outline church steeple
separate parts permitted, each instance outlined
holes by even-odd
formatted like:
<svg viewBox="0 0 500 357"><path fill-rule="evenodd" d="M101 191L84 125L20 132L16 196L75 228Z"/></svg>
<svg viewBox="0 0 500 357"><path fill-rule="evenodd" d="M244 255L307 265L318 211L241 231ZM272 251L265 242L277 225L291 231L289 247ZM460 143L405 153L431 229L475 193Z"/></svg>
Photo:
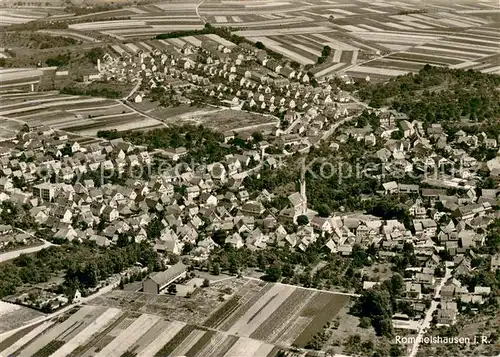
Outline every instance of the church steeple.
<svg viewBox="0 0 500 357"><path fill-rule="evenodd" d="M300 188L300 195L302 196L303 202L301 209L301 214L305 214L307 211L307 204L306 185L305 174L305 170L303 167L301 170L300 180L299 178Z"/></svg>

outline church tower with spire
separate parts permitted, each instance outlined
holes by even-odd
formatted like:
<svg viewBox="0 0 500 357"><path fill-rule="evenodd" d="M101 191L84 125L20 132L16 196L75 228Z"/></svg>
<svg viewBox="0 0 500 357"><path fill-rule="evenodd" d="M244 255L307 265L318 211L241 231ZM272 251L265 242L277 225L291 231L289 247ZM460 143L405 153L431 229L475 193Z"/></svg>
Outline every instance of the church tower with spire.
<svg viewBox="0 0 500 357"><path fill-rule="evenodd" d="M300 194L302 198L303 201L301 209L301 214L306 214L307 210L307 204L306 185L305 174L305 170L303 167L301 170L300 180L299 178L300 188Z"/></svg>

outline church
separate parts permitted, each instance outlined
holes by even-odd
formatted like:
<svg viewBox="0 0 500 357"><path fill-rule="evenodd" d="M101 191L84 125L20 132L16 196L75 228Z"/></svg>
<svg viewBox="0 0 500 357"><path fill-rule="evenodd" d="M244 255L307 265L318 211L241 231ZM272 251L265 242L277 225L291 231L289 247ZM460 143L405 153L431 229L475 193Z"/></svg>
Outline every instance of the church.
<svg viewBox="0 0 500 357"><path fill-rule="evenodd" d="M315 211L308 209L307 205L306 184L305 175L303 171L299 180L300 186L300 190L288 196L289 206L280 211L279 215L284 218L291 220L295 223L297 222L297 218L302 215L306 215L310 220L317 214Z"/></svg>

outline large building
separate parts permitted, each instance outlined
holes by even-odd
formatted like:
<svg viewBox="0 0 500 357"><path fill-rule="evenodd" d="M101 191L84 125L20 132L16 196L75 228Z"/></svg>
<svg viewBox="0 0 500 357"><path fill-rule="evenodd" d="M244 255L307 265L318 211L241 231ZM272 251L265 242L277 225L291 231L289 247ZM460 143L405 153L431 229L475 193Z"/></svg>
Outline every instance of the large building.
<svg viewBox="0 0 500 357"><path fill-rule="evenodd" d="M52 201L55 195L55 188L53 184L45 182L37 185L33 186L33 194L34 196L39 198L44 201Z"/></svg>
<svg viewBox="0 0 500 357"><path fill-rule="evenodd" d="M150 276L143 281L143 292L147 293L158 294L167 287L171 284L185 277L187 272L187 268L181 261L166 270L155 274Z"/></svg>

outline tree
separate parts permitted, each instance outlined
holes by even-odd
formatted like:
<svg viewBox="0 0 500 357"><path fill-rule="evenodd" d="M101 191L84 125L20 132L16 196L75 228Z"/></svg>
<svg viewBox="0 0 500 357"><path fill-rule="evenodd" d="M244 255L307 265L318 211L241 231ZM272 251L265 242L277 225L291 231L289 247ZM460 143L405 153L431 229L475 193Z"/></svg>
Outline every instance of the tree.
<svg viewBox="0 0 500 357"><path fill-rule="evenodd" d="M266 48L264 44L260 41L258 41L255 43L255 47L259 49L264 50Z"/></svg>
<svg viewBox="0 0 500 357"><path fill-rule="evenodd" d="M390 300L389 292L385 290L370 289L363 292L358 302L358 312L361 317L366 317L370 318L372 325L375 329L378 335L391 336L392 334L392 323L391 319L392 315L392 308Z"/></svg>
<svg viewBox="0 0 500 357"><path fill-rule="evenodd" d="M252 132L252 137L255 142L260 142L264 140L264 138L262 134L263 133L258 132L254 132L253 134Z"/></svg>
<svg viewBox="0 0 500 357"><path fill-rule="evenodd" d="M261 278L266 281L275 282L279 281L282 275L282 271L280 266L277 264L275 264L266 269L266 274Z"/></svg>
<svg viewBox="0 0 500 357"><path fill-rule="evenodd" d="M125 247L130 244L130 240L128 236L125 234L119 234L118 238L117 243L116 243L118 247Z"/></svg>
<svg viewBox="0 0 500 357"><path fill-rule="evenodd" d="M404 137L404 133L400 130L396 130L392 132L391 133L391 139L395 140L399 140L403 138Z"/></svg>
<svg viewBox="0 0 500 357"><path fill-rule="evenodd" d="M212 266L212 274L217 275L221 274L220 273L220 265L218 263L214 263Z"/></svg>
<svg viewBox="0 0 500 357"><path fill-rule="evenodd" d="M177 293L177 289L176 284L172 284L168 286L167 290L169 294L175 295Z"/></svg>
<svg viewBox="0 0 500 357"><path fill-rule="evenodd" d="M210 283L210 282L209 280L205 278L203 281L202 286L203 287L209 287Z"/></svg>
<svg viewBox="0 0 500 357"><path fill-rule="evenodd" d="M359 327L364 328L369 328L367 327L371 326L371 320L367 317L363 317L360 319L359 326Z"/></svg>
<svg viewBox="0 0 500 357"><path fill-rule="evenodd" d="M390 282L390 290L392 295L396 297L397 297L401 296L404 290L404 282L403 277L399 274L395 274L391 277Z"/></svg>
<svg viewBox="0 0 500 357"><path fill-rule="evenodd" d="M323 48L322 52L322 56L325 57L326 57L330 56L331 52L331 47L327 45L326 44Z"/></svg>
<svg viewBox="0 0 500 357"><path fill-rule="evenodd" d="M403 355L403 352L401 350L400 346L399 346L396 344L392 344L389 351L390 357L398 357Z"/></svg>
<svg viewBox="0 0 500 357"><path fill-rule="evenodd" d="M301 215L297 217L297 224L300 226L304 226L308 224L309 224L309 220L307 216L305 215Z"/></svg>

